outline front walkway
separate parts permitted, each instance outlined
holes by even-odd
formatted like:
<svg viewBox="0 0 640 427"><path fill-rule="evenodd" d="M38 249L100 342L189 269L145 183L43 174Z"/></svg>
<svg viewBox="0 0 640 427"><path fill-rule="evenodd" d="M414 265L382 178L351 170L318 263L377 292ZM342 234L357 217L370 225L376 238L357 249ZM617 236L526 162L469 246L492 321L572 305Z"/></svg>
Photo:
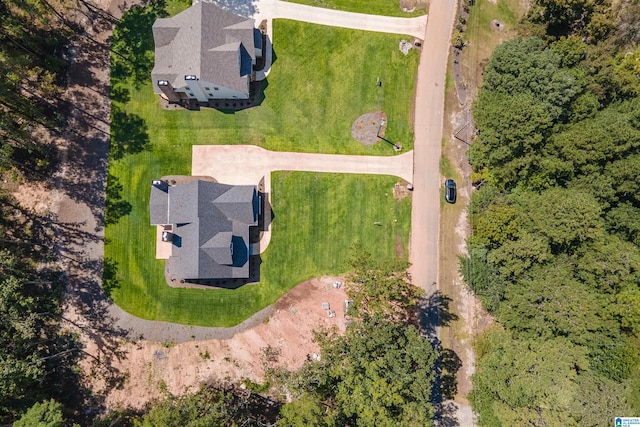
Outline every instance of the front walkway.
<svg viewBox="0 0 640 427"><path fill-rule="evenodd" d="M336 173L373 174L397 176L409 182L413 182L413 151L394 156L360 156L319 154L269 151L259 147L250 145L197 145L192 147L192 176L210 176L222 183L238 185L257 185L262 179L264 183L263 192L269 197L271 190L271 172L279 170ZM267 220L267 229L262 232L259 247L252 247L252 254L258 254L265 251L270 241L271 233L271 223ZM267 198L264 204L265 208L263 214L268 219L271 214L270 208L271 204Z"/></svg>

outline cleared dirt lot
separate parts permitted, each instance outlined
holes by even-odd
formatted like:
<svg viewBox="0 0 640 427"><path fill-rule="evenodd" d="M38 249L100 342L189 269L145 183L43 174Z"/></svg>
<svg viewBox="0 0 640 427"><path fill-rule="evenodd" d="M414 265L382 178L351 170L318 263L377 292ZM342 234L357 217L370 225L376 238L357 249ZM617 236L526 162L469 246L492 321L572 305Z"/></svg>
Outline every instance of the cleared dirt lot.
<svg viewBox="0 0 640 427"><path fill-rule="evenodd" d="M197 389L200 384L215 380L220 381L240 381L245 378L260 383L264 374L262 355L265 348L270 347L280 353L276 364L286 366L290 369L298 369L313 354L318 352L318 347L313 341L313 331L322 328L336 327L339 331L344 331L345 323L343 307L346 294L343 287L338 289L333 286L334 281L344 281L339 277L325 277L304 282L285 295L275 304L273 314L257 326L239 333L229 339L185 342L180 344L151 342L143 340L133 343L122 343L121 349L126 355L120 359L114 357L110 360L102 360L124 374L125 380L120 388L112 388L99 377L94 378L90 386L103 397L106 408L112 409L124 407L141 408L152 399L160 397L166 392L180 395L191 389ZM87 340L87 352L101 356L95 341ZM330 318L327 310L322 308L322 303L329 303L331 310L335 311L335 317ZM85 359L86 369L90 369L91 359Z"/></svg>

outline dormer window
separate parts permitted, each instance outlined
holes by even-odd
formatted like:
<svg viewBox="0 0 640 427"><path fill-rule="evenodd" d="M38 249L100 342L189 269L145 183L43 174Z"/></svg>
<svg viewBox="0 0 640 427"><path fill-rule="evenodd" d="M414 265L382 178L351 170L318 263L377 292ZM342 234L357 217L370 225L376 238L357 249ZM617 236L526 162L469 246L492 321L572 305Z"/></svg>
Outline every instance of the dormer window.
<svg viewBox="0 0 640 427"><path fill-rule="evenodd" d="M197 81L196 75L185 75L184 79L188 81L191 80L195 81L196 79Z"/></svg>
<svg viewBox="0 0 640 427"><path fill-rule="evenodd" d="M168 86L169 84L170 83L166 80L158 80L157 83L158 86Z"/></svg>

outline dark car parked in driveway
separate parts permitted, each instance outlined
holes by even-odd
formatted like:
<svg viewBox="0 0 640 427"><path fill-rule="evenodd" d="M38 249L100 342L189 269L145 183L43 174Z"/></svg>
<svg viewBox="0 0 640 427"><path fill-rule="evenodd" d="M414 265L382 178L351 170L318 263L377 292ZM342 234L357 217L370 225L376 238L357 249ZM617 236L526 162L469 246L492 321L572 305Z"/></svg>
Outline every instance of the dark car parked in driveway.
<svg viewBox="0 0 640 427"><path fill-rule="evenodd" d="M456 185L455 181L451 179L447 179L445 182L445 200L449 203L455 203L456 201L457 194Z"/></svg>

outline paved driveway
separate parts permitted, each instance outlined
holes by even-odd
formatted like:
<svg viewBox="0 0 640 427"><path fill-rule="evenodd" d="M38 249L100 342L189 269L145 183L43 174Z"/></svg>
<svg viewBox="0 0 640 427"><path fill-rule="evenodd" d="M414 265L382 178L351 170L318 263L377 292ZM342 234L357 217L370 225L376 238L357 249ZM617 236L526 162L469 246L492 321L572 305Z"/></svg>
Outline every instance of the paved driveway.
<svg viewBox="0 0 640 427"><path fill-rule="evenodd" d="M359 156L280 152L269 151L253 145L215 145L203 146L192 146L192 176L210 176L225 184L242 184L255 185L264 178L263 192L269 197L271 193L271 172L280 170L337 173L372 174L397 176L409 182L413 180L413 151L394 156ZM259 245L251 247L251 254L258 254L265 251L271 239L271 223L267 220L268 228L262 233ZM264 213L265 217L270 217L270 201L266 200Z"/></svg>
<svg viewBox="0 0 640 427"><path fill-rule="evenodd" d="M394 156L360 156L281 152L270 151L253 145L197 145L192 147L192 176L205 175L215 177L218 181L230 184L255 184L262 178L277 170L321 172L389 175L398 176L410 182L413 178L413 151Z"/></svg>
<svg viewBox="0 0 640 427"><path fill-rule="evenodd" d="M427 22L427 15L410 18L388 17L386 16L347 12L336 10L309 6L278 0L258 0L255 4L255 12L253 16L257 23L264 19L269 20L277 18L288 19L330 26L397 34L404 34L423 39ZM270 37L272 24L269 22L268 28Z"/></svg>

